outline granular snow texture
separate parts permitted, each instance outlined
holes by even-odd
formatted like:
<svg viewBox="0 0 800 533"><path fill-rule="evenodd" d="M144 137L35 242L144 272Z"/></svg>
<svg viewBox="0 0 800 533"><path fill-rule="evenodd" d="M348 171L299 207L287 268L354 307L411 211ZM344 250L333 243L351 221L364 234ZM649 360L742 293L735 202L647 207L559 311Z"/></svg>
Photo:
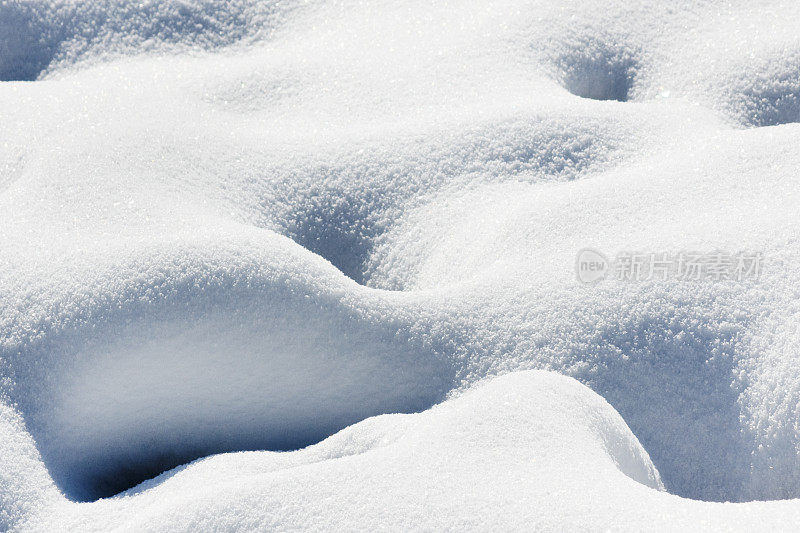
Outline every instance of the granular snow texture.
<svg viewBox="0 0 800 533"><path fill-rule="evenodd" d="M503 529L797 529L800 488L800 3L786 1L458 1L232 1L0 0L0 276L0 530ZM605 253L748 252L764 257L759 278L688 281L674 278L582 284L575 278L575 254L587 247Z"/></svg>

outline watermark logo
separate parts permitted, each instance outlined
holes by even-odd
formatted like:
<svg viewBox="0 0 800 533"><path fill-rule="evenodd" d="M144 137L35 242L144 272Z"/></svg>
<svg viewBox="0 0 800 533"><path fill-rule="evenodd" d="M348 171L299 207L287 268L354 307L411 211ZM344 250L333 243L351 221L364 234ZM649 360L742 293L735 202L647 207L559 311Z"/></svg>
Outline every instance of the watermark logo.
<svg viewBox="0 0 800 533"><path fill-rule="evenodd" d="M755 280L759 278L763 264L762 254L758 252L740 252L730 253L721 251L705 252L651 252L647 253L631 252L621 252L609 261L604 254L594 249L586 248L579 251L576 257L576 276L581 283L592 284L607 279L638 282L660 280L697 281L719 281L730 280L734 281Z"/></svg>
<svg viewBox="0 0 800 533"><path fill-rule="evenodd" d="M590 284L598 282L604 279L608 275L610 268L610 263L604 255L596 250L587 248L580 251L576 258L576 271L577 277L580 282Z"/></svg>

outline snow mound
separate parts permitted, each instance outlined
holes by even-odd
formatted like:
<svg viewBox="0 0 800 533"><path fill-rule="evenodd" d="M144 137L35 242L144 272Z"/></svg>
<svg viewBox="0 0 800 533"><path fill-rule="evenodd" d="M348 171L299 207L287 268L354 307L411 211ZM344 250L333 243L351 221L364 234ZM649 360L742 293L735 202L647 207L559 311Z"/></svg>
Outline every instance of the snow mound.
<svg viewBox="0 0 800 533"><path fill-rule="evenodd" d="M789 501L730 505L694 502L666 494L646 453L616 412L602 398L574 380L547 372L527 371L496 378L420 414L372 417L305 449L292 452L244 452L212 456L170 471L116 497L83 504L51 500L45 512L23 514L15 526L30 531L100 531L112 528L183 531L211 528L233 530L294 529L329 529L368 530L381 527L401 529L445 529L455 524L468 529L572 529L588 524L600 528L635 530L644 524L661 529L681 529L700 523L710 529L790 528L796 519Z"/></svg>
<svg viewBox="0 0 800 533"><path fill-rule="evenodd" d="M617 413L604 400L574 380L548 373L526 372L500 377L418 415L385 415L361 422L311 447L291 453L251 452L213 456L171 471L120 496L90 504L61 504L53 515L31 514L23 525L33 529L94 531L124 523L129 528L184 530L209 526L226 529L363 528L373 526L427 528L457 523L469 528L488 523L518 528L534 517L540 521L546 510L530 503L553 488L552 482L568 472L596 480L606 478L625 493L645 486L663 490L657 473L647 455ZM578 496L591 506L591 495ZM292 504L287 506L284 499L291 494ZM428 511L419 513L421 503Z"/></svg>
<svg viewBox="0 0 800 533"><path fill-rule="evenodd" d="M86 64L144 52L185 52L193 49L210 50L242 42L266 39L285 19L290 2L261 2L250 0L238 0L221 3L205 0L126 2L115 0L92 1L82 0L3 0L0 4L0 80L33 80L52 70L71 67L76 63Z"/></svg>
<svg viewBox="0 0 800 533"><path fill-rule="evenodd" d="M379 510L403 502L386 524L437 527L641 528L656 518L665 527L780 525L797 513L797 501L719 505L679 498L740 501L800 497L799 361L800 303L798 64L797 2L687 1L674 5L621 1L379 2L108 2L15 0L0 2L0 79L0 93L0 526L34 529L64 524L105 529L114 515L132 528L240 528L330 525L334 514L363 529L378 523ZM589 247L612 259L617 253L759 252L765 261L758 279L579 283L574 272L576 253ZM263 449L296 452L223 455L191 464L119 497L98 500L181 464L214 453ZM416 413L440 404L421 414L373 419L312 447L343 428L382 413ZM574 378L521 373L546 369ZM512 375L473 391L484 379ZM423 511L433 501L443 518Z"/></svg>
<svg viewBox="0 0 800 533"><path fill-rule="evenodd" d="M331 281L333 268L291 241L267 232L234 228L227 234L213 235L191 247L169 240L139 260L135 281L117 284L113 293L96 294L89 300L68 297L55 303L62 309L80 309L49 328L47 339L3 347L16 372L12 397L23 416L55 481L68 496L82 500L108 496L167 469L212 452L247 449L295 449L317 441L350 424L379 413L420 410L441 399L450 386L448 363L429 349L413 348L397 329L408 321L400 317L388 324L375 318L384 315L385 302L347 289L353 284L339 275ZM112 283L126 267L111 263L93 284L102 287ZM170 264L153 269L146 265L160 255L169 255Z"/></svg>

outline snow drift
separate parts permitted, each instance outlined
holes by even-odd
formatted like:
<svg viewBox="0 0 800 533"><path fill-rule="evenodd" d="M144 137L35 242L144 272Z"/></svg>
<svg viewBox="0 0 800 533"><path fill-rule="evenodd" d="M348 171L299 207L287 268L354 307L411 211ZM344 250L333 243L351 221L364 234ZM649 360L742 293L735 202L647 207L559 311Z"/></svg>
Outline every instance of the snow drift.
<svg viewBox="0 0 800 533"><path fill-rule="evenodd" d="M648 457L622 420L603 399L571 379L550 374L529 372L500 378L423 413L414 415L385 415L356 424L318 444L293 453L249 452L214 456L166 473L119 497L82 505L58 505L54 514L27 525L34 529L104 529L137 513L135 524L145 528L187 529L209 526L230 529L364 527L370 524L398 527L444 527L453 521L476 527L486 520L521 527L528 512L524 497L515 502L518 512L511 513L496 500L505 498L496 488L541 492L544 487L526 482L526 478L545 480L563 467L575 472L591 470L617 480L621 485L634 492L639 484L657 489L662 485ZM415 508L423 504L437 510L416 515ZM180 506L163 504L179 493ZM290 506L279 503L288 494L294 495ZM247 501L261 501L256 512ZM353 512L342 517L341 508L353 508ZM496 473L494 465L500 463L505 467ZM342 481L349 489L340 491Z"/></svg>
<svg viewBox="0 0 800 533"><path fill-rule="evenodd" d="M800 433L797 427L800 276L798 112L798 5L787 2L683 2L678 6L610 1L392 2L154 2L135 4L23 0L0 2L0 80L0 93L0 527L25 529L126 527L130 529L333 527L393 526L557 529L671 527L790 526L798 501L726 505L686 500L743 501L800 497ZM758 280L577 283L574 254L587 246L603 252L757 251L765 258ZM119 496L95 501L175 467L171 472ZM212 457L179 467L207 455L245 450L272 450ZM576 379L524 372L544 368Z"/></svg>

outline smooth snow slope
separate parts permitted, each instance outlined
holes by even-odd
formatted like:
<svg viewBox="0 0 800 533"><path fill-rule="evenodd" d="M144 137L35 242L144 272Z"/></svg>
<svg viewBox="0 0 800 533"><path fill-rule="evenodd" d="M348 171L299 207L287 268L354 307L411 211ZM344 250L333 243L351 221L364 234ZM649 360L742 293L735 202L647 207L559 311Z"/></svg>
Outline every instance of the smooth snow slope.
<svg viewBox="0 0 800 533"><path fill-rule="evenodd" d="M0 2L0 141L0 528L142 529L342 527L567 528L790 527L800 511L799 501L723 504L685 500L739 501L800 497L800 218L800 37L796 2L559 2L510 0L499 2L142 2ZM587 246L605 252L758 251L765 259L759 280L577 283L575 253ZM213 456L118 497L92 502L210 453L261 449L265 452ZM423 412L365 420L376 414ZM553 370L574 380L527 369Z"/></svg>

